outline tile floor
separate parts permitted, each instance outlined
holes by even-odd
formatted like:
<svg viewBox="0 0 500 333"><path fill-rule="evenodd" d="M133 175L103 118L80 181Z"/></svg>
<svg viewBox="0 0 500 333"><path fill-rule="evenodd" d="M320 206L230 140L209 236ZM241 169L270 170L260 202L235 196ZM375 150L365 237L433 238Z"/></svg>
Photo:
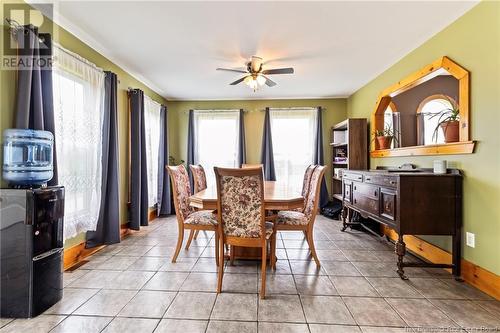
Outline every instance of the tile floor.
<svg viewBox="0 0 500 333"><path fill-rule="evenodd" d="M410 332L444 332L491 331L500 329L500 303L466 284L455 282L446 271L435 269L408 268L409 281L400 280L395 271L395 257L390 244L377 240L373 236L357 231L340 232L340 223L318 216L315 233L318 254L323 266L318 270L309 256L307 245L300 232L288 232L278 235L277 253L279 260L276 272L267 274L267 299L261 301L257 295L260 277L259 262L237 261L233 267L226 264L222 295L215 294L217 278L212 234L202 232L189 251L182 251L176 264L169 263L176 243L177 225L174 217L159 219L117 245L109 246L90 258L89 262L72 272L64 273L64 299L39 317L28 320L0 319L0 332L109 332L163 332L195 333L200 332Z"/></svg>

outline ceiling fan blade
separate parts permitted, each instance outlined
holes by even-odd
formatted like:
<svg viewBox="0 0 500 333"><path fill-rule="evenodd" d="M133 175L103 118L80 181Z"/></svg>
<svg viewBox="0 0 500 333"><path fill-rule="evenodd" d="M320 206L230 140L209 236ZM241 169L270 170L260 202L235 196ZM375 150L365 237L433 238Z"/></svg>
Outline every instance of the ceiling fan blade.
<svg viewBox="0 0 500 333"><path fill-rule="evenodd" d="M242 82L246 77L247 76L243 77L229 84L232 85L236 85Z"/></svg>
<svg viewBox="0 0 500 333"><path fill-rule="evenodd" d="M262 74L268 75L279 74L292 74L294 73L294 69L292 68L281 68L277 69L271 69L262 71Z"/></svg>
<svg viewBox="0 0 500 333"><path fill-rule="evenodd" d="M265 84L270 87L272 87L278 84L267 77L263 75L262 75L266 80Z"/></svg>
<svg viewBox="0 0 500 333"><path fill-rule="evenodd" d="M234 69L224 68L218 68L215 70L224 71L234 72L241 73L247 73L247 71L243 70Z"/></svg>

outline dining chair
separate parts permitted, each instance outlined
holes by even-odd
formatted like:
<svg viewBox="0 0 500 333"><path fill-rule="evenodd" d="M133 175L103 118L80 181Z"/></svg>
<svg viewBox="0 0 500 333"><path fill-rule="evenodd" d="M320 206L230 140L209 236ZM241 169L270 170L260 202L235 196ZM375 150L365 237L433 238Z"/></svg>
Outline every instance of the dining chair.
<svg viewBox="0 0 500 333"><path fill-rule="evenodd" d="M301 193L301 196L306 200L308 195L310 184L311 179L313 172L317 166L313 164L310 164L306 169L304 175ZM302 213L304 210L305 203L304 202L304 206L296 209L294 210Z"/></svg>
<svg viewBox="0 0 500 333"><path fill-rule="evenodd" d="M261 266L262 274L262 282L260 292L260 297L265 299L266 268L268 245L270 245L270 257L273 261L276 238L273 229L273 223L266 221L264 201L264 185L262 168L232 169L215 167L217 191L217 204L219 243L219 261L217 293L221 293L224 270L224 244L229 244L234 252L234 246L262 248L262 262Z"/></svg>
<svg viewBox="0 0 500 333"><path fill-rule="evenodd" d="M305 199L305 203L303 212L295 211L282 211L278 212L274 225L275 233L279 231L303 231L310 250L318 268L320 267L320 262L317 256L314 243L313 234L313 229L319 204L321 184L324 174L326 170L326 166L316 166L312 173L307 196ZM276 262L275 258L273 256L272 267L275 268Z"/></svg>
<svg viewBox="0 0 500 333"><path fill-rule="evenodd" d="M190 165L189 168L190 166L191 173L193 177L194 193L196 193L207 188L206 174L202 165ZM191 230L190 233L185 249L188 250L193 239L197 239L199 232L199 230Z"/></svg>
<svg viewBox="0 0 500 333"><path fill-rule="evenodd" d="M252 168L259 168L263 167L263 164L242 164L241 168L245 169Z"/></svg>
<svg viewBox="0 0 500 333"><path fill-rule="evenodd" d="M218 264L218 244L219 242L217 230L217 218L213 211L209 210L194 210L194 208L189 205L189 197L191 196L191 192L189 178L187 171L183 164L178 166L167 166L167 169L170 175L172 184L174 204L178 225L178 239L176 249L171 262L175 263L183 243L184 233L184 229L194 231L198 230L213 231L215 232L216 251L215 255L217 264Z"/></svg>

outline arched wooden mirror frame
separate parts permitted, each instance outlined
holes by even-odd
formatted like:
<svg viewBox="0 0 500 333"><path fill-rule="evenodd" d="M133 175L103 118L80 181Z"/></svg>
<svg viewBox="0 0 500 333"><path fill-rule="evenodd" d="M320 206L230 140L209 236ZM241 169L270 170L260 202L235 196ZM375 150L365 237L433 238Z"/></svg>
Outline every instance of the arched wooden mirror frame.
<svg viewBox="0 0 500 333"><path fill-rule="evenodd" d="M469 72L465 69L447 57L444 56L382 91L376 103L375 109L371 117L371 125L372 139L375 130L383 130L384 126L384 119L383 115L388 106L392 103L392 98L412 88L430 80L444 73L450 74L458 80L459 84L459 92L458 97L459 102L460 118L459 141L457 142L395 148L391 149L376 149L375 140L371 140L371 157L417 156L426 155L461 154L473 153L475 142L471 140L470 136L469 111Z"/></svg>

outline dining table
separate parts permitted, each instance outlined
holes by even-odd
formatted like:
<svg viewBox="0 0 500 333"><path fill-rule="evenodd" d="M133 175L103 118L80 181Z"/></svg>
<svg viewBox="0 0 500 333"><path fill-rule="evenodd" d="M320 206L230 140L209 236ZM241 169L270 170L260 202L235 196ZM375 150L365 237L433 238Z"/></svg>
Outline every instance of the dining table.
<svg viewBox="0 0 500 333"><path fill-rule="evenodd" d="M284 182L268 181L264 181L264 206L266 210L270 211L291 210L303 207L304 203L304 198L302 197L300 188L294 187ZM217 193L216 186L209 186L209 187L194 194L189 199L189 204L197 209L210 210L217 210ZM253 248L233 247L235 252L234 257L238 259L261 259L260 248Z"/></svg>

